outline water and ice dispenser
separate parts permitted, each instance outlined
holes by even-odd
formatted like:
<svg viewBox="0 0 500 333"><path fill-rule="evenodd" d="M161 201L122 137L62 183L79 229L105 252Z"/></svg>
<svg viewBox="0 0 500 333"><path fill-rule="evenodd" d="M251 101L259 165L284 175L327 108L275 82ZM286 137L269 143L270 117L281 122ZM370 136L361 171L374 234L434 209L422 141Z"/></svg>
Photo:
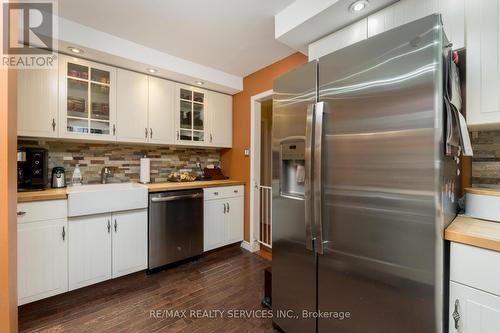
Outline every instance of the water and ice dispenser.
<svg viewBox="0 0 500 333"><path fill-rule="evenodd" d="M304 198L305 168L305 143L304 139L290 139L281 143L280 159L281 161L281 182L280 187L281 191L280 195L287 197L302 199Z"/></svg>

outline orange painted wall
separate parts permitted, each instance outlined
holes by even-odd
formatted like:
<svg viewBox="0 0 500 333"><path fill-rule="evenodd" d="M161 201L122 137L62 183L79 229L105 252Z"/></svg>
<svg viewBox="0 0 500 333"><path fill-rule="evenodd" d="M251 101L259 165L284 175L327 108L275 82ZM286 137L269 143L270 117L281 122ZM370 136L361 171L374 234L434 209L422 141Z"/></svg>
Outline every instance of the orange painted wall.
<svg viewBox="0 0 500 333"><path fill-rule="evenodd" d="M224 174L232 179L246 181L245 192L245 202L244 209L245 213L244 236L245 241L249 241L249 233L250 220L249 216L250 208L250 194L249 190L250 182L250 158L244 156L244 149L250 148L250 101L251 97L268 90L272 89L272 81L277 77L307 62L307 57L300 53L295 53L244 78L243 87L243 91L233 96L233 145L232 149L223 151L221 161Z"/></svg>

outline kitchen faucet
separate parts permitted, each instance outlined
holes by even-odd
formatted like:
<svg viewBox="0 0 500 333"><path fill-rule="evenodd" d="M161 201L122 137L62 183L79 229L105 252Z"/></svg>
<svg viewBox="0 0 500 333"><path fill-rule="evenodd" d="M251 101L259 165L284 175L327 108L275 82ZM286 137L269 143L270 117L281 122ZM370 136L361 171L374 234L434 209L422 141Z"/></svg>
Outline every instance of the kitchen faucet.
<svg viewBox="0 0 500 333"><path fill-rule="evenodd" d="M111 169L108 167L103 167L101 170L100 175L101 173L101 184L106 184L108 181L108 177L111 176L112 176Z"/></svg>

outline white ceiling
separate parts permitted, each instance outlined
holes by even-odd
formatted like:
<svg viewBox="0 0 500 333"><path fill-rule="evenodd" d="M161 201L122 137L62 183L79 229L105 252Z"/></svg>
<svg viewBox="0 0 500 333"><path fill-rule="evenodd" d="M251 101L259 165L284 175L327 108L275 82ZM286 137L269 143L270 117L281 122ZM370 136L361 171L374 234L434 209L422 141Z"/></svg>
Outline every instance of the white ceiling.
<svg viewBox="0 0 500 333"><path fill-rule="evenodd" d="M127 40L203 65L217 69L230 74L243 77L256 71L295 52L295 51L274 39L274 15L292 3L295 0L123 0L63 0L58 2L59 16Z"/></svg>

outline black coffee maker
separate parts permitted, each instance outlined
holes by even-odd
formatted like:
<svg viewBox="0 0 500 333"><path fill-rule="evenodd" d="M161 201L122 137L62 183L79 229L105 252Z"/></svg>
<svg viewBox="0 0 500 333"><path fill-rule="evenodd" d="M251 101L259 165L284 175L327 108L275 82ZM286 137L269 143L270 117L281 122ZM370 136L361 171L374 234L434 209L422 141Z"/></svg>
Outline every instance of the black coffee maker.
<svg viewBox="0 0 500 333"><path fill-rule="evenodd" d="M43 190L46 188L48 181L48 150L41 148L19 148L17 154L17 179L18 191L32 191Z"/></svg>

